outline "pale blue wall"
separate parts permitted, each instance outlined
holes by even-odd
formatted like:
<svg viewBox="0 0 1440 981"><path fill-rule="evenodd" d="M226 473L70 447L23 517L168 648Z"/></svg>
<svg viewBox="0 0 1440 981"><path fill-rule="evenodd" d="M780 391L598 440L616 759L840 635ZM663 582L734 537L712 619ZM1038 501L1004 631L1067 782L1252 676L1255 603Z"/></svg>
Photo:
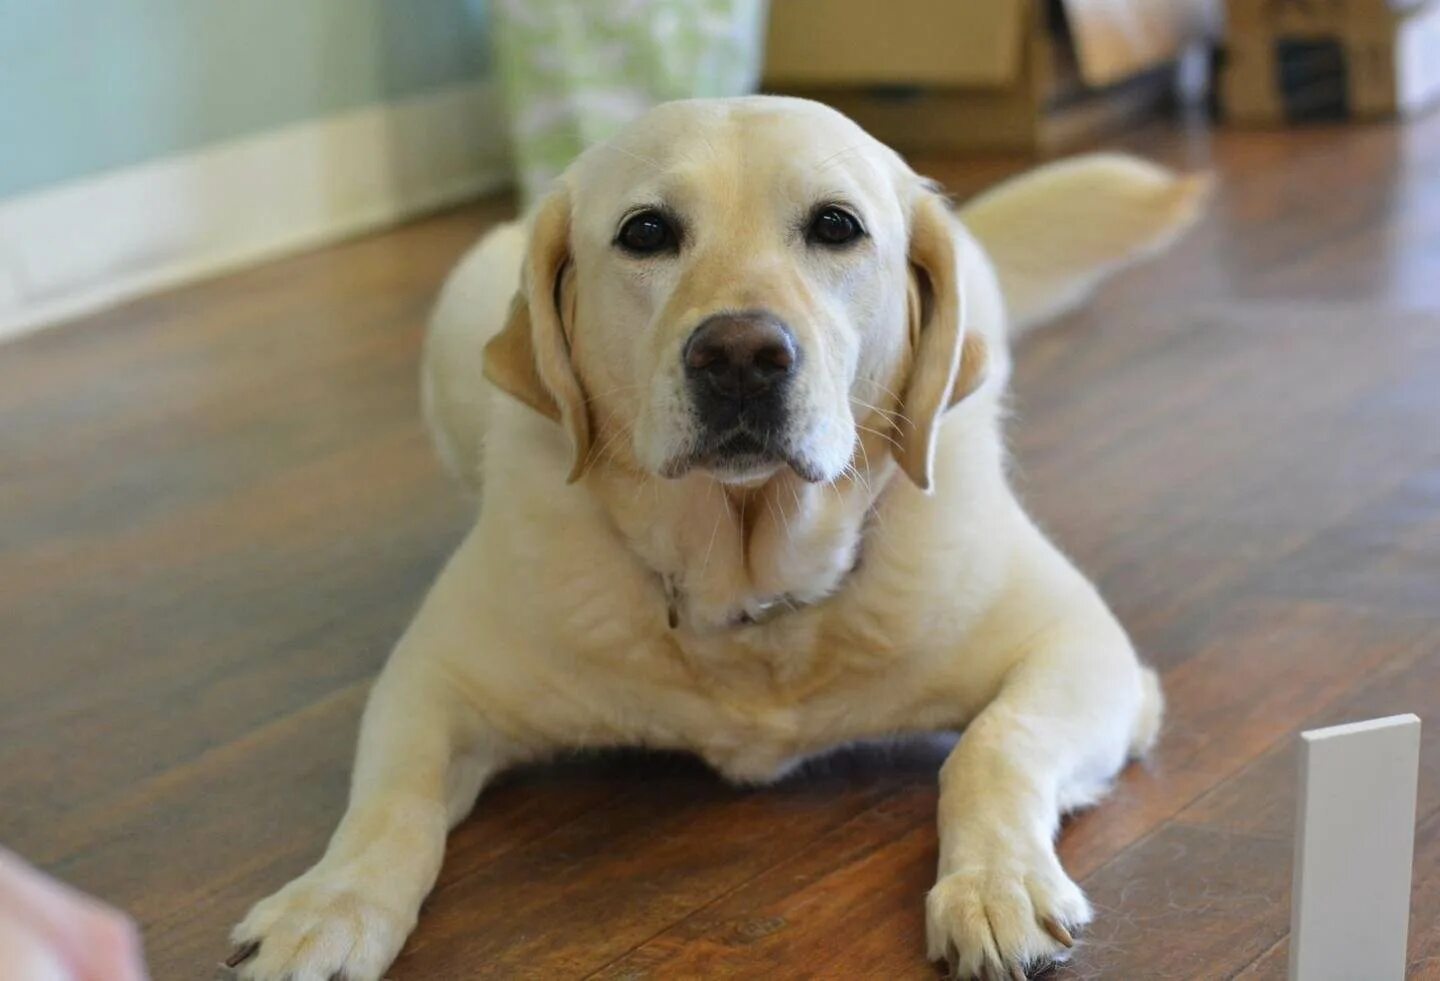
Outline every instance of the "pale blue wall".
<svg viewBox="0 0 1440 981"><path fill-rule="evenodd" d="M0 0L0 198L293 122L482 77L490 71L484 0Z"/></svg>

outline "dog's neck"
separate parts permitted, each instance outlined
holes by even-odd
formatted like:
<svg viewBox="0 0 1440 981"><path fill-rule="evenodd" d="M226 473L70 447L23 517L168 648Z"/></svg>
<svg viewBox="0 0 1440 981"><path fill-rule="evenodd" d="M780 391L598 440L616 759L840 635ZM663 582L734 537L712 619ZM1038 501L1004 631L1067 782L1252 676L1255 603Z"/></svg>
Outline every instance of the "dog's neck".
<svg viewBox="0 0 1440 981"><path fill-rule="evenodd" d="M630 547L657 575L657 602L668 605L671 624L703 632L752 624L819 601L836 591L857 563L868 516L896 469L883 443L858 449L855 464L843 477L826 484L809 484L787 469L757 487L742 488L724 484L700 471L675 479L664 479L619 466L598 466L587 476L587 485L597 494Z"/></svg>

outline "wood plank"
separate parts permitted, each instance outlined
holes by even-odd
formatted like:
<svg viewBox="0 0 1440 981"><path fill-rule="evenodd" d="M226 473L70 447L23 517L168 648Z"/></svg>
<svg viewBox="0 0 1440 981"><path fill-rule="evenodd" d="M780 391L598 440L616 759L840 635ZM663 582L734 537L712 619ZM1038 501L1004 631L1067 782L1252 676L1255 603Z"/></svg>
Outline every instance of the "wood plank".
<svg viewBox="0 0 1440 981"><path fill-rule="evenodd" d="M1129 380L1115 384L1066 369L1077 340L1065 327L1035 339L1049 356L1032 370L1023 356L1017 378L1020 421L1017 448L1026 496L1083 568L1091 570L1144 651L1164 666L1185 658L1218 605L1329 564L1299 551L1331 525L1377 506L1415 476L1417 466L1440 465L1440 433L1424 419L1436 409L1433 380L1440 367L1440 339L1429 316L1395 317L1379 337L1362 328L1380 314L1376 310L1300 308L1259 304L1152 326L1176 338L1172 348L1117 362L1122 378L1146 376L1148 390ZM1073 426L1108 431L1105 419L1140 419L1096 451L1095 439L1066 438ZM1199 376L1202 396L1166 395L1165 381ZM1028 407L1031 393L1070 393L1077 405ZM1148 552L1113 547L1121 536L1146 539ZM1158 566L1148 555L1166 556Z"/></svg>
<svg viewBox="0 0 1440 981"><path fill-rule="evenodd" d="M1174 824L1168 825L1100 871L1085 883L1100 915L1086 935L1072 962L1053 976L1058 979L1163 978L1188 979L1231 977L1263 954L1288 933L1288 902L1291 842Z"/></svg>
<svg viewBox="0 0 1440 981"><path fill-rule="evenodd" d="M1415 657L1399 656L1387 659L1376 671L1366 673L1360 682L1347 687L1338 698L1301 718L1294 727L1295 731L1408 712L1427 718L1440 717L1440 619L1406 621L1400 624L1377 617L1370 621L1374 630L1413 631ZM1295 774L1297 742L1292 731L1267 748L1242 770L1193 802L1176 816L1179 821L1225 831L1288 839L1291 835L1296 803ZM1422 728L1421 776L1417 806L1421 822L1440 813L1440 735Z"/></svg>
<svg viewBox="0 0 1440 981"><path fill-rule="evenodd" d="M1309 718L1386 665L1407 663L1419 657L1436 638L1430 622L1396 623L1389 618L1320 604L1273 603L1256 600L1242 605L1210 626L1210 647L1165 674L1169 718L1151 764L1129 770L1106 805L1076 816L1062 840L1060 853L1074 876L1084 878L1119 852L1154 831L1211 788L1243 769L1247 762L1293 734ZM1297 670L1297 660L1304 657L1304 670Z"/></svg>
<svg viewBox="0 0 1440 981"><path fill-rule="evenodd" d="M785 862L804 846L828 870L836 860L825 843L838 837L841 848L877 848L895 834L910 835L904 854L922 854L933 872L934 776L946 750L921 743L903 750L860 752L823 764L774 788L749 792L729 788L696 764L669 775L652 763L619 777L622 793L529 847L481 865L462 857L445 875L432 903L429 923L396 966L414 977L494 976L577 976L602 967L713 901ZM765 914L750 918L771 924L763 929L750 924L741 931L749 940L786 944L792 939L784 926ZM824 926L819 912L807 920L807 930ZM483 940L474 936L473 923L486 923ZM555 929L536 931L536 923L555 924ZM882 905L888 891L872 900Z"/></svg>
<svg viewBox="0 0 1440 981"><path fill-rule="evenodd" d="M765 976L933 978L936 970L924 960L922 901L933 881L937 853L933 831L935 792L918 789L895 795L826 835L818 836L792 857L684 919L594 975L599 978L626 979L677 977L761 977Z"/></svg>

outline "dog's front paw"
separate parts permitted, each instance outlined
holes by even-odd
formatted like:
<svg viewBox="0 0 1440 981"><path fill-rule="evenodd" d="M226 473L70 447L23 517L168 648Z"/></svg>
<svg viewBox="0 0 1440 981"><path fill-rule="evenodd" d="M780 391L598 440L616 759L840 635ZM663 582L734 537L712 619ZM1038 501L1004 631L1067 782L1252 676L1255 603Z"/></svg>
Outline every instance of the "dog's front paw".
<svg viewBox="0 0 1440 981"><path fill-rule="evenodd" d="M226 962L244 981L379 981L399 951L415 922L414 913L391 908L375 890L361 885L357 878L344 872L315 869L255 905L231 934L237 948Z"/></svg>
<svg viewBox="0 0 1440 981"><path fill-rule="evenodd" d="M941 876L927 897L927 949L931 960L946 960L955 979L1020 979L1068 956L1073 940L1070 931L1090 921L1091 911L1082 891L1067 877L1053 849L1046 843L1019 854L1004 848L966 856L954 864L953 870Z"/></svg>

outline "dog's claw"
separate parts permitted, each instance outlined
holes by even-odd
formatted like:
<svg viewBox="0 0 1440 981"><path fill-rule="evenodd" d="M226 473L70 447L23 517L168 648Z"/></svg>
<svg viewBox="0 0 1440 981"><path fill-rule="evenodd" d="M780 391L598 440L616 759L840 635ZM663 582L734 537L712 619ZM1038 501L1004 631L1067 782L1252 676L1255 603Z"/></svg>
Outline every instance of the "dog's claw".
<svg viewBox="0 0 1440 981"><path fill-rule="evenodd" d="M1048 934L1064 947L1068 949L1074 947L1075 941L1070 932L1056 918L1047 916L1041 920L1041 924Z"/></svg>
<svg viewBox="0 0 1440 981"><path fill-rule="evenodd" d="M235 968L251 958L259 949L260 941L251 941L239 945L223 963L227 968Z"/></svg>
<svg viewBox="0 0 1440 981"><path fill-rule="evenodd" d="M1019 965L1010 964L1010 973L1012 981L1027 981L1027 976L1024 970Z"/></svg>

